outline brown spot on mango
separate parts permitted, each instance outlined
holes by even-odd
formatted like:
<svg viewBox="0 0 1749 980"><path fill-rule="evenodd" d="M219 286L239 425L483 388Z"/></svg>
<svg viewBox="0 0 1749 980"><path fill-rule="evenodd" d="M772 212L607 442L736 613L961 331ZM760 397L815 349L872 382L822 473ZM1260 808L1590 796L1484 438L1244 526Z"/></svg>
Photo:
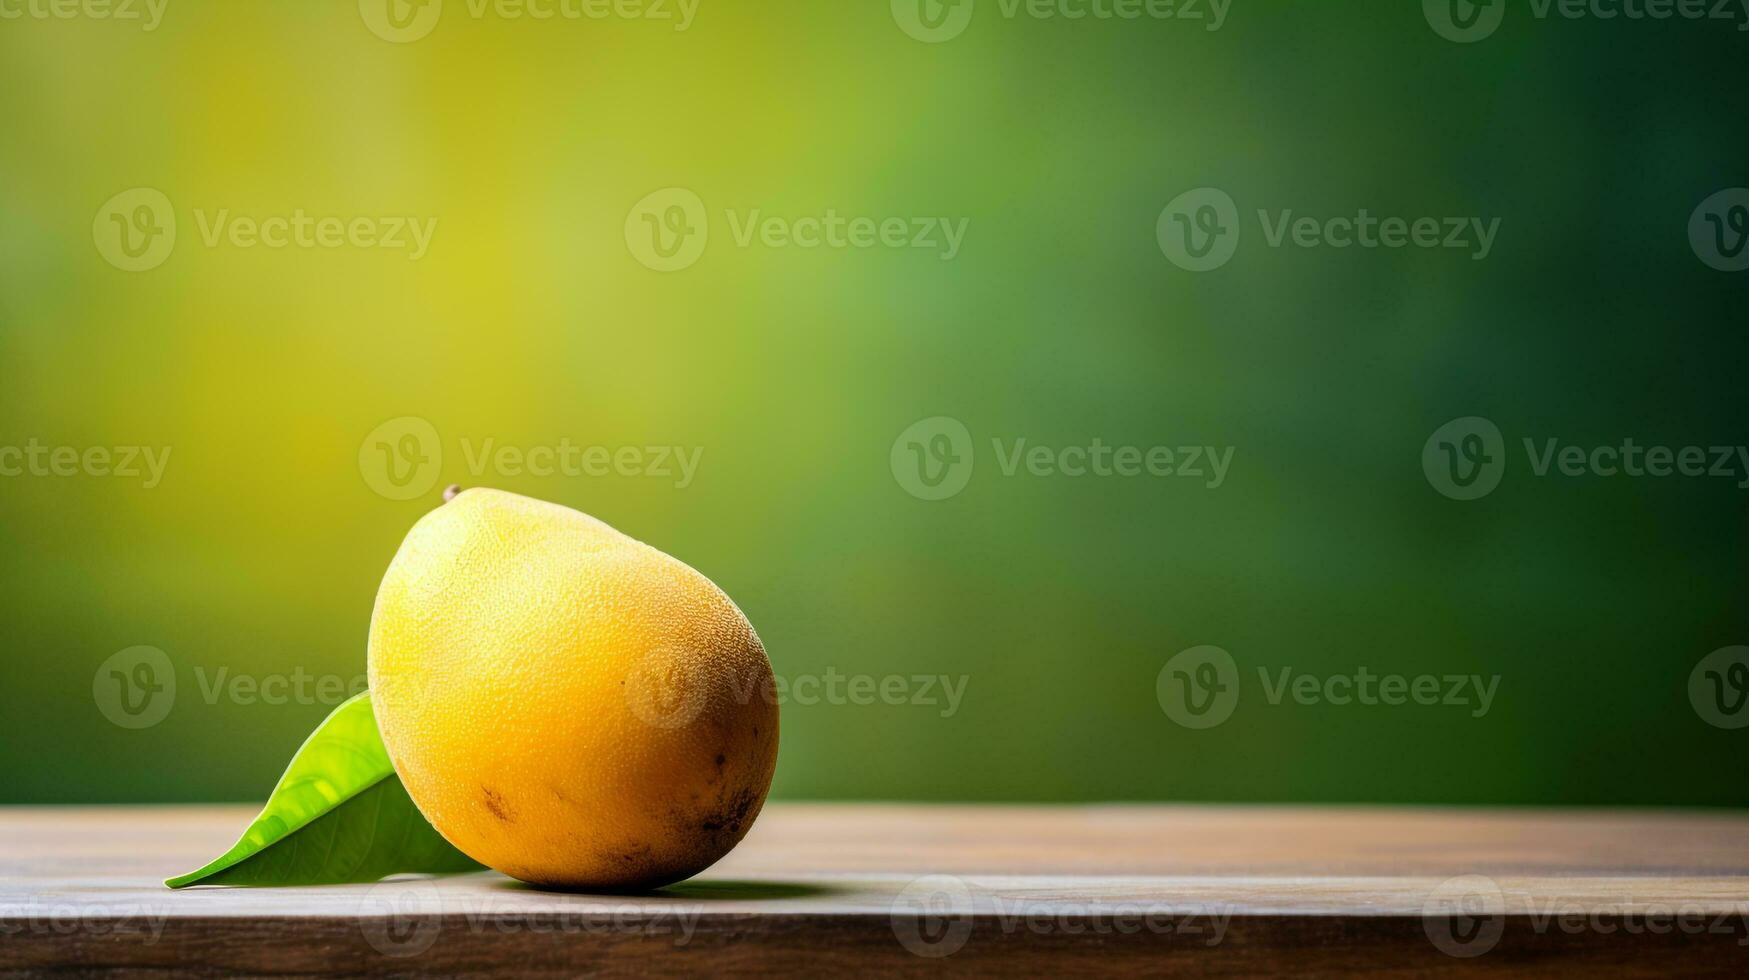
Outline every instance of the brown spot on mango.
<svg viewBox="0 0 1749 980"><path fill-rule="evenodd" d="M482 787L482 794L486 808L496 818L505 822L514 822L514 818L502 794L488 787Z"/></svg>

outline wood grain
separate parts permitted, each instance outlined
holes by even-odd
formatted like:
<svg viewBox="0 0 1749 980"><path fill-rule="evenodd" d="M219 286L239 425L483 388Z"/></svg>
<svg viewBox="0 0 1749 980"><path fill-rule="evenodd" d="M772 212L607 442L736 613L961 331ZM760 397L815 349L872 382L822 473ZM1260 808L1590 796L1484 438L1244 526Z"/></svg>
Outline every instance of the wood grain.
<svg viewBox="0 0 1749 980"><path fill-rule="evenodd" d="M1749 816L1736 813L1156 806L1030 807L772 804L742 846L703 876L659 893L632 897L538 891L494 874L299 889L164 889L159 881L224 849L253 813L248 807L0 809L0 972L100 974L186 970L214 975L576 975L580 973L1038 973L1257 975L1267 974L1536 975L1587 969L1618 975L1749 975Z"/></svg>

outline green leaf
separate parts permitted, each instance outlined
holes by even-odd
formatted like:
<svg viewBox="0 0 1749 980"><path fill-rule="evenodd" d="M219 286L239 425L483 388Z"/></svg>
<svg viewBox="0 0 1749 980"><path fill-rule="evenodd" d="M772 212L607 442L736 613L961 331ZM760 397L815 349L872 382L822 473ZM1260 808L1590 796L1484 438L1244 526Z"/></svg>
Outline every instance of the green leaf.
<svg viewBox="0 0 1749 980"><path fill-rule="evenodd" d="M482 867L445 841L417 810L395 773L377 728L367 692L344 702L308 737L273 790L265 807L230 850L200 869L165 881L173 889L195 884L252 886L329 884L373 881L395 873L439 873L477 870Z"/></svg>

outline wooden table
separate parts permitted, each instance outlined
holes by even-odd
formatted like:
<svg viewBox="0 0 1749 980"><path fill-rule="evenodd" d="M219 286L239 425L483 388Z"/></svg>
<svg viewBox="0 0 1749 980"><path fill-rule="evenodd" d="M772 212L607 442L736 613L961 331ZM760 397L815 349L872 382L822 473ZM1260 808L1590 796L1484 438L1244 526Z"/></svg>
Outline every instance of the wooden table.
<svg viewBox="0 0 1749 980"><path fill-rule="evenodd" d="M196 970L210 974L363 974L796 973L1074 973L1244 975L1281 973L1530 974L1591 970L1621 975L1749 976L1749 814L1713 812L1154 806L1024 807L773 804L740 848L703 876L655 895L625 896L543 893L492 873L319 888L166 890L159 879L198 865L231 843L251 807L0 809L0 972Z"/></svg>

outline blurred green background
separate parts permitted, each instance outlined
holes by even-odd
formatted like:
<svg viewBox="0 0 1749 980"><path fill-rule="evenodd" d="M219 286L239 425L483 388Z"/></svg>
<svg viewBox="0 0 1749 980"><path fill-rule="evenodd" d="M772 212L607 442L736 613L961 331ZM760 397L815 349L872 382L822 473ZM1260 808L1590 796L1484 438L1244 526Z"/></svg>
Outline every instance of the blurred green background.
<svg viewBox="0 0 1749 980"><path fill-rule="evenodd" d="M780 678L903 675L906 703L786 703L776 798L1486 802L1746 805L1748 731L1712 724L1690 698L1690 674L1709 651L1747 642L1744 478L1534 477L1521 443L1737 446L1745 442L1746 276L1703 265L1686 232L1699 202L1749 180L1739 23L1539 18L1515 3L1491 37L1454 44L1420 4L1231 3L1222 20L1040 18L984 0L938 44L911 36L903 3L700 2L688 27L650 18L514 18L458 0L397 36L373 4L168 0L159 24L43 15L7 0L0 52L0 447L169 447L162 479L24 472L0 478L6 685L0 731L0 802L259 800L298 744L361 672L376 584L405 532L449 482L498 487L578 507L700 568L738 601L761 633ZM1499 217L1493 251L1269 247L1256 213L1334 216ZM1226 480L1005 475L991 440L1039 445L1233 446ZM1491 707L1270 703L1256 671L1498 676ZM734 233L755 208L764 216L947 217L968 222L961 250L742 246ZM437 220L426 254L381 247L250 247L204 234L220 216L262 218L306 215ZM687 447L702 454L691 482L627 472L542 476L470 458L491 446ZM1421 466L1429 435L1465 415L1494 421L1510 458L1498 490L1468 503L1438 493ZM1169 262L1155 234L1168 201L1206 185L1236 200L1243 232L1231 262L1199 274ZM1174 653L1208 643L1230 652L1243 678L1236 710L1217 728L1185 728L1163 711L1156 680ZM977 459L963 491L938 502L909 493L889 457L906 427L936 415L964 423ZM128 272L104 258L107 201L131 188L155 188L175 209L175 246L156 268ZM689 268L655 272L635 252L641 199L683 187L708 206L709 244ZM161 721L135 729L110 722L111 655L142 645L162 650L177 689ZM372 458L410 416L437 435L404 500ZM290 695L266 701L218 684L221 670ZM912 674L965 684L955 707Z"/></svg>

